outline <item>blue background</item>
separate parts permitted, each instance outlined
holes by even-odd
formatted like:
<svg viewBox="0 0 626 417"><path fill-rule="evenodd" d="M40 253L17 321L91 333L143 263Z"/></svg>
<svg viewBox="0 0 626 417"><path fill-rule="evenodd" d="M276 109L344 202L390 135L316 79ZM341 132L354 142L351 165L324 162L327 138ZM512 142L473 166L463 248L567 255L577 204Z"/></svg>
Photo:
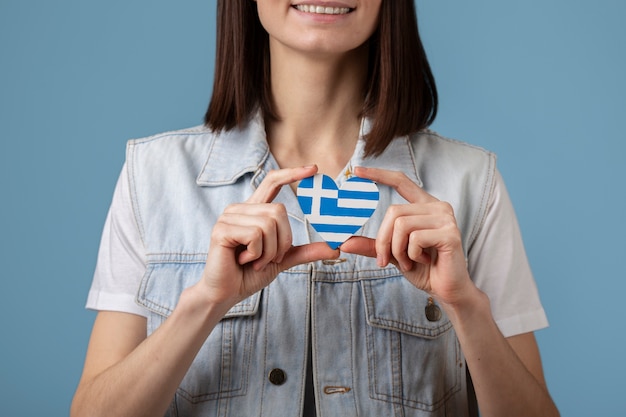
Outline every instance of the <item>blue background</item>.
<svg viewBox="0 0 626 417"><path fill-rule="evenodd" d="M0 0L0 243L0 396L2 416L66 416L78 380L94 315L83 308L94 267L100 233L116 178L123 162L125 139L200 124L210 94L214 51L214 1L117 0ZM624 344L626 228L625 156L626 70L626 1L532 0L518 2L418 0L422 33L438 82L442 106L435 127L442 134L474 143L496 152L519 217L527 248L552 327L537 334L550 389L564 416L626 415Z"/></svg>

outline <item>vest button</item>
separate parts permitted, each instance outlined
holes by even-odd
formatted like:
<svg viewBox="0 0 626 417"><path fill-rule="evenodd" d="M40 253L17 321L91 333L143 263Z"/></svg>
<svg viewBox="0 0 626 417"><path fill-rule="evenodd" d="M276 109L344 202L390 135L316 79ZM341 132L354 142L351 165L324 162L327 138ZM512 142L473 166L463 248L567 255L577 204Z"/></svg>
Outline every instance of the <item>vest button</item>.
<svg viewBox="0 0 626 417"><path fill-rule="evenodd" d="M276 369L271 370L268 376L270 382L275 385L283 385L286 380L286 375L284 371L280 369L276 368Z"/></svg>
<svg viewBox="0 0 626 417"><path fill-rule="evenodd" d="M442 314L441 310L438 306L434 304L434 301L432 297L429 297L428 301L428 305L425 308L425 314L427 319L431 322L436 322L440 320L442 316Z"/></svg>

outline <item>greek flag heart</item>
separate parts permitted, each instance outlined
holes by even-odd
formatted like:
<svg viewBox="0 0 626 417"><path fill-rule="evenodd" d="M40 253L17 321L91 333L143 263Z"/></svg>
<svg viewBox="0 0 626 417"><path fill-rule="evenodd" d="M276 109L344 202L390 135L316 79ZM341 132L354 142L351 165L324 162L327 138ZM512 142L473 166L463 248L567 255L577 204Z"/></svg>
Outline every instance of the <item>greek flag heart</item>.
<svg viewBox="0 0 626 417"><path fill-rule="evenodd" d="M323 174L317 174L301 181L297 189L297 197L303 212L311 225L334 250L358 231L374 213L379 200L379 192L375 183L367 179L353 177L349 179L339 189L333 179Z"/></svg>

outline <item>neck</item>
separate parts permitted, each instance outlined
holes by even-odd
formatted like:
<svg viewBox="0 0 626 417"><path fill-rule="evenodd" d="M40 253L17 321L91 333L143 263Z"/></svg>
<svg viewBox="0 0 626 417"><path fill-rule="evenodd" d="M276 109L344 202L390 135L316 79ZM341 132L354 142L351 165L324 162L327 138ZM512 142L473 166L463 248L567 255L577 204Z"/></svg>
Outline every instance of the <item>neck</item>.
<svg viewBox="0 0 626 417"><path fill-rule="evenodd" d="M271 151L282 168L312 164L317 164L320 172L335 177L341 172L353 153L360 127L360 116L364 100L363 93L367 75L367 50L365 46L340 57L316 57L306 56L275 46L271 49L272 55L271 80L274 104L280 120L266 120L266 128Z"/></svg>

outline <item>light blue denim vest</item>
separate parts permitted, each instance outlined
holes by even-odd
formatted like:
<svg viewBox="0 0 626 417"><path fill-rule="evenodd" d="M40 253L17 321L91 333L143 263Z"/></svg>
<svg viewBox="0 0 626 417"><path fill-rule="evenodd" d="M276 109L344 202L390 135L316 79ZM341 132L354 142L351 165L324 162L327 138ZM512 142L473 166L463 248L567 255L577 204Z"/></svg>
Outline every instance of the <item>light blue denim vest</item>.
<svg viewBox="0 0 626 417"><path fill-rule="evenodd" d="M429 321L424 312L430 297L410 284L393 265L379 269L374 259L342 254L343 262L317 262L295 267L280 274L270 286L232 308L210 335L181 384L169 410L170 416L241 416L294 417L302 415L309 343L312 350L312 366L318 416L404 416L409 417L466 416L468 412L465 361L454 330L445 314L437 321ZM270 170L279 168L268 149L262 120L257 117L244 129L215 134L201 127L128 142L127 157L133 208L149 262L137 296L138 303L149 310L148 333L153 332L174 309L182 290L201 278L213 224L228 204L245 201ZM426 132L395 139L380 157L363 159L361 140L350 164L400 170L434 196L453 205L467 254L483 222L495 171L495 157L488 152ZM275 199L287 207L295 246L319 239L305 221L294 193L286 186ZM389 204L406 203L392 188L380 184L380 205L360 233L373 238Z"/></svg>

